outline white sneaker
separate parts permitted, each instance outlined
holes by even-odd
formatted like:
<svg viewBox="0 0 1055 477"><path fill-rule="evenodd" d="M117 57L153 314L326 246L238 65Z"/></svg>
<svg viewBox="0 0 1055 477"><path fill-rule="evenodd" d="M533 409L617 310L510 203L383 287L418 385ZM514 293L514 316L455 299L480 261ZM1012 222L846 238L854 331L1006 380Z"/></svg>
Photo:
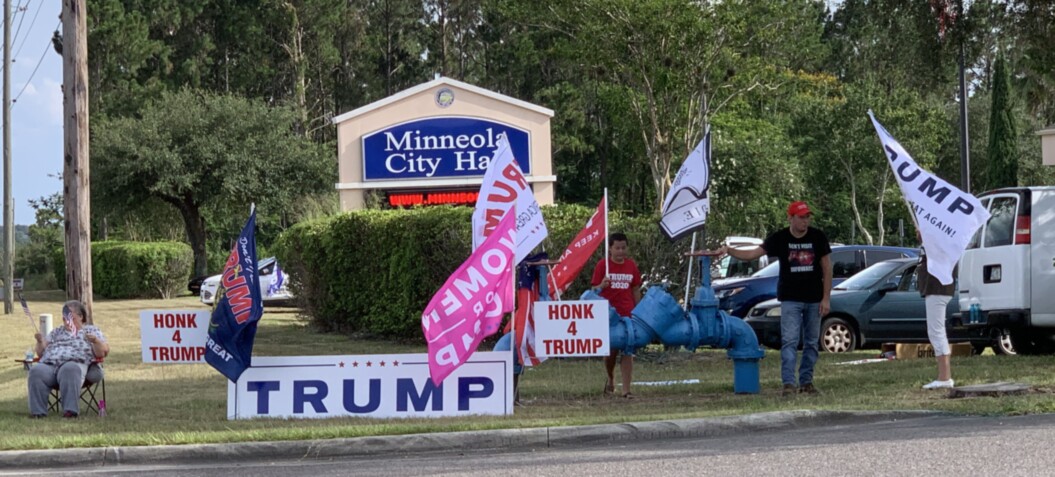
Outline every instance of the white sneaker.
<svg viewBox="0 0 1055 477"><path fill-rule="evenodd" d="M931 382L921 387L926 390L937 389L954 388L954 382L951 378L950 380L942 381L936 380Z"/></svg>

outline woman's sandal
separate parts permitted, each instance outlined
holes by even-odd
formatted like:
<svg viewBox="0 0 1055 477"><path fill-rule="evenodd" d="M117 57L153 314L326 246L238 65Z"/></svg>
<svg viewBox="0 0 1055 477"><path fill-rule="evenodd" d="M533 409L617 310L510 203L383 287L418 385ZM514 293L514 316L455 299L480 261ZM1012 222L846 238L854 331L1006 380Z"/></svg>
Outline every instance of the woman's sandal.
<svg viewBox="0 0 1055 477"><path fill-rule="evenodd" d="M628 392L624 394L623 395L622 397L626 399L634 399L634 395L631 394L633 393Z"/></svg>
<svg viewBox="0 0 1055 477"><path fill-rule="evenodd" d="M604 395L612 395L614 392L614 384L611 380L606 380L605 386L603 392Z"/></svg>

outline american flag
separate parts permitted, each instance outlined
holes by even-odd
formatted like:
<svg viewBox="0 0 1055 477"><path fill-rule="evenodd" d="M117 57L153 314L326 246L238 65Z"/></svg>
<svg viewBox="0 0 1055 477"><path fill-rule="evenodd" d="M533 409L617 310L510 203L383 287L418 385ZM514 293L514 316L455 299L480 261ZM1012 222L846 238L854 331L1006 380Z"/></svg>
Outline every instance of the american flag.
<svg viewBox="0 0 1055 477"><path fill-rule="evenodd" d="M20 292L19 295L19 300L22 308L25 314L32 320L32 315L30 311L26 301L24 297Z"/></svg>
<svg viewBox="0 0 1055 477"><path fill-rule="evenodd" d="M66 328L73 334L76 335L78 331L78 326L70 309L64 306L63 309L63 317Z"/></svg>

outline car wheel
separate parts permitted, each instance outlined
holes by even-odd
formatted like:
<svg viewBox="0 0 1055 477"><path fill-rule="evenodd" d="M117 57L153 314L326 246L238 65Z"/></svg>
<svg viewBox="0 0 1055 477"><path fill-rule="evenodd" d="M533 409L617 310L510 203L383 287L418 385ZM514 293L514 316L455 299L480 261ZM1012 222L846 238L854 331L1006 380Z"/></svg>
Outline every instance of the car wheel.
<svg viewBox="0 0 1055 477"><path fill-rule="evenodd" d="M853 326L847 321L841 318L832 317L824 320L821 327L821 349L827 352L836 353L854 351L857 345L857 336L856 331Z"/></svg>
<svg viewBox="0 0 1055 477"><path fill-rule="evenodd" d="M992 347L994 352L999 355L1015 355L1016 352L1011 340L1011 335L1009 329L1003 328L998 330L998 334L994 339Z"/></svg>
<svg viewBox="0 0 1055 477"><path fill-rule="evenodd" d="M1029 355L1034 355L1049 354L1055 351L1055 344L1052 340L1052 336L1038 333L1037 330L1023 327L1014 329L1010 333L1010 341L1016 354Z"/></svg>

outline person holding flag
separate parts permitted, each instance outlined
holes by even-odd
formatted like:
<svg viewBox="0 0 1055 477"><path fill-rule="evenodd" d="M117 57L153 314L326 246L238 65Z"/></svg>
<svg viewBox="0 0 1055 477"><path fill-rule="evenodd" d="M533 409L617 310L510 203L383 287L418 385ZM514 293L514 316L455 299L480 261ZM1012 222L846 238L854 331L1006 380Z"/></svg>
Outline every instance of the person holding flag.
<svg viewBox="0 0 1055 477"><path fill-rule="evenodd" d="M943 284L927 271L927 255L924 247L920 256L920 262L916 269L917 279L917 288L924 299L925 304L928 338L934 351L938 369L938 376L936 380L924 385L922 389L945 389L954 387L954 382L951 376L951 365L950 360L951 350L946 331L946 313L948 303L952 300L955 289L955 284ZM917 228L917 240L923 240Z"/></svg>
<svg viewBox="0 0 1055 477"><path fill-rule="evenodd" d="M642 298L641 286L642 282L641 274L634 260L630 258L627 235L621 233L612 233L607 240L610 251L610 256L598 262L594 270L591 283L597 293L608 301L621 317L630 317L633 309ZM623 397L632 400L631 384L634 354L624 354L620 362ZM606 396L614 393L614 369L619 350L613 348L605 359L605 367L607 379L603 392Z"/></svg>
<svg viewBox="0 0 1055 477"><path fill-rule="evenodd" d="M506 134L502 132L498 136L497 147L484 175L472 216L472 229L473 251L479 249L494 232L508 214L515 213L516 217L514 230L515 248L514 263L523 263L530 254L549 234L539 205L515 158ZM512 322L515 341L513 345L521 364L531 367L541 361L534 353L530 338L534 336L534 325L529 294L517 293L517 299L520 310Z"/></svg>
<svg viewBox="0 0 1055 477"><path fill-rule="evenodd" d="M53 388L58 388L64 418L76 418L79 414L80 390L85 381L98 382L103 378L102 368L94 361L106 357L110 348L101 330L95 326L89 317L85 306L80 301L72 300L65 303L62 310L64 325L53 329L46 338L36 332L36 353L40 358L40 362L31 368L28 378L28 390L30 417L37 418L46 417L48 409L48 396Z"/></svg>
<svg viewBox="0 0 1055 477"><path fill-rule="evenodd" d="M938 379L923 386L924 389L941 389L953 387L949 356L951 352L945 330L945 312L955 287L956 265L965 252L968 242L978 229L989 220L990 214L977 198L921 168L907 151L879 122L870 109L868 114L876 131L895 178L912 215L925 255L917 269L920 274L918 289L925 298L929 338L934 348L938 369Z"/></svg>

